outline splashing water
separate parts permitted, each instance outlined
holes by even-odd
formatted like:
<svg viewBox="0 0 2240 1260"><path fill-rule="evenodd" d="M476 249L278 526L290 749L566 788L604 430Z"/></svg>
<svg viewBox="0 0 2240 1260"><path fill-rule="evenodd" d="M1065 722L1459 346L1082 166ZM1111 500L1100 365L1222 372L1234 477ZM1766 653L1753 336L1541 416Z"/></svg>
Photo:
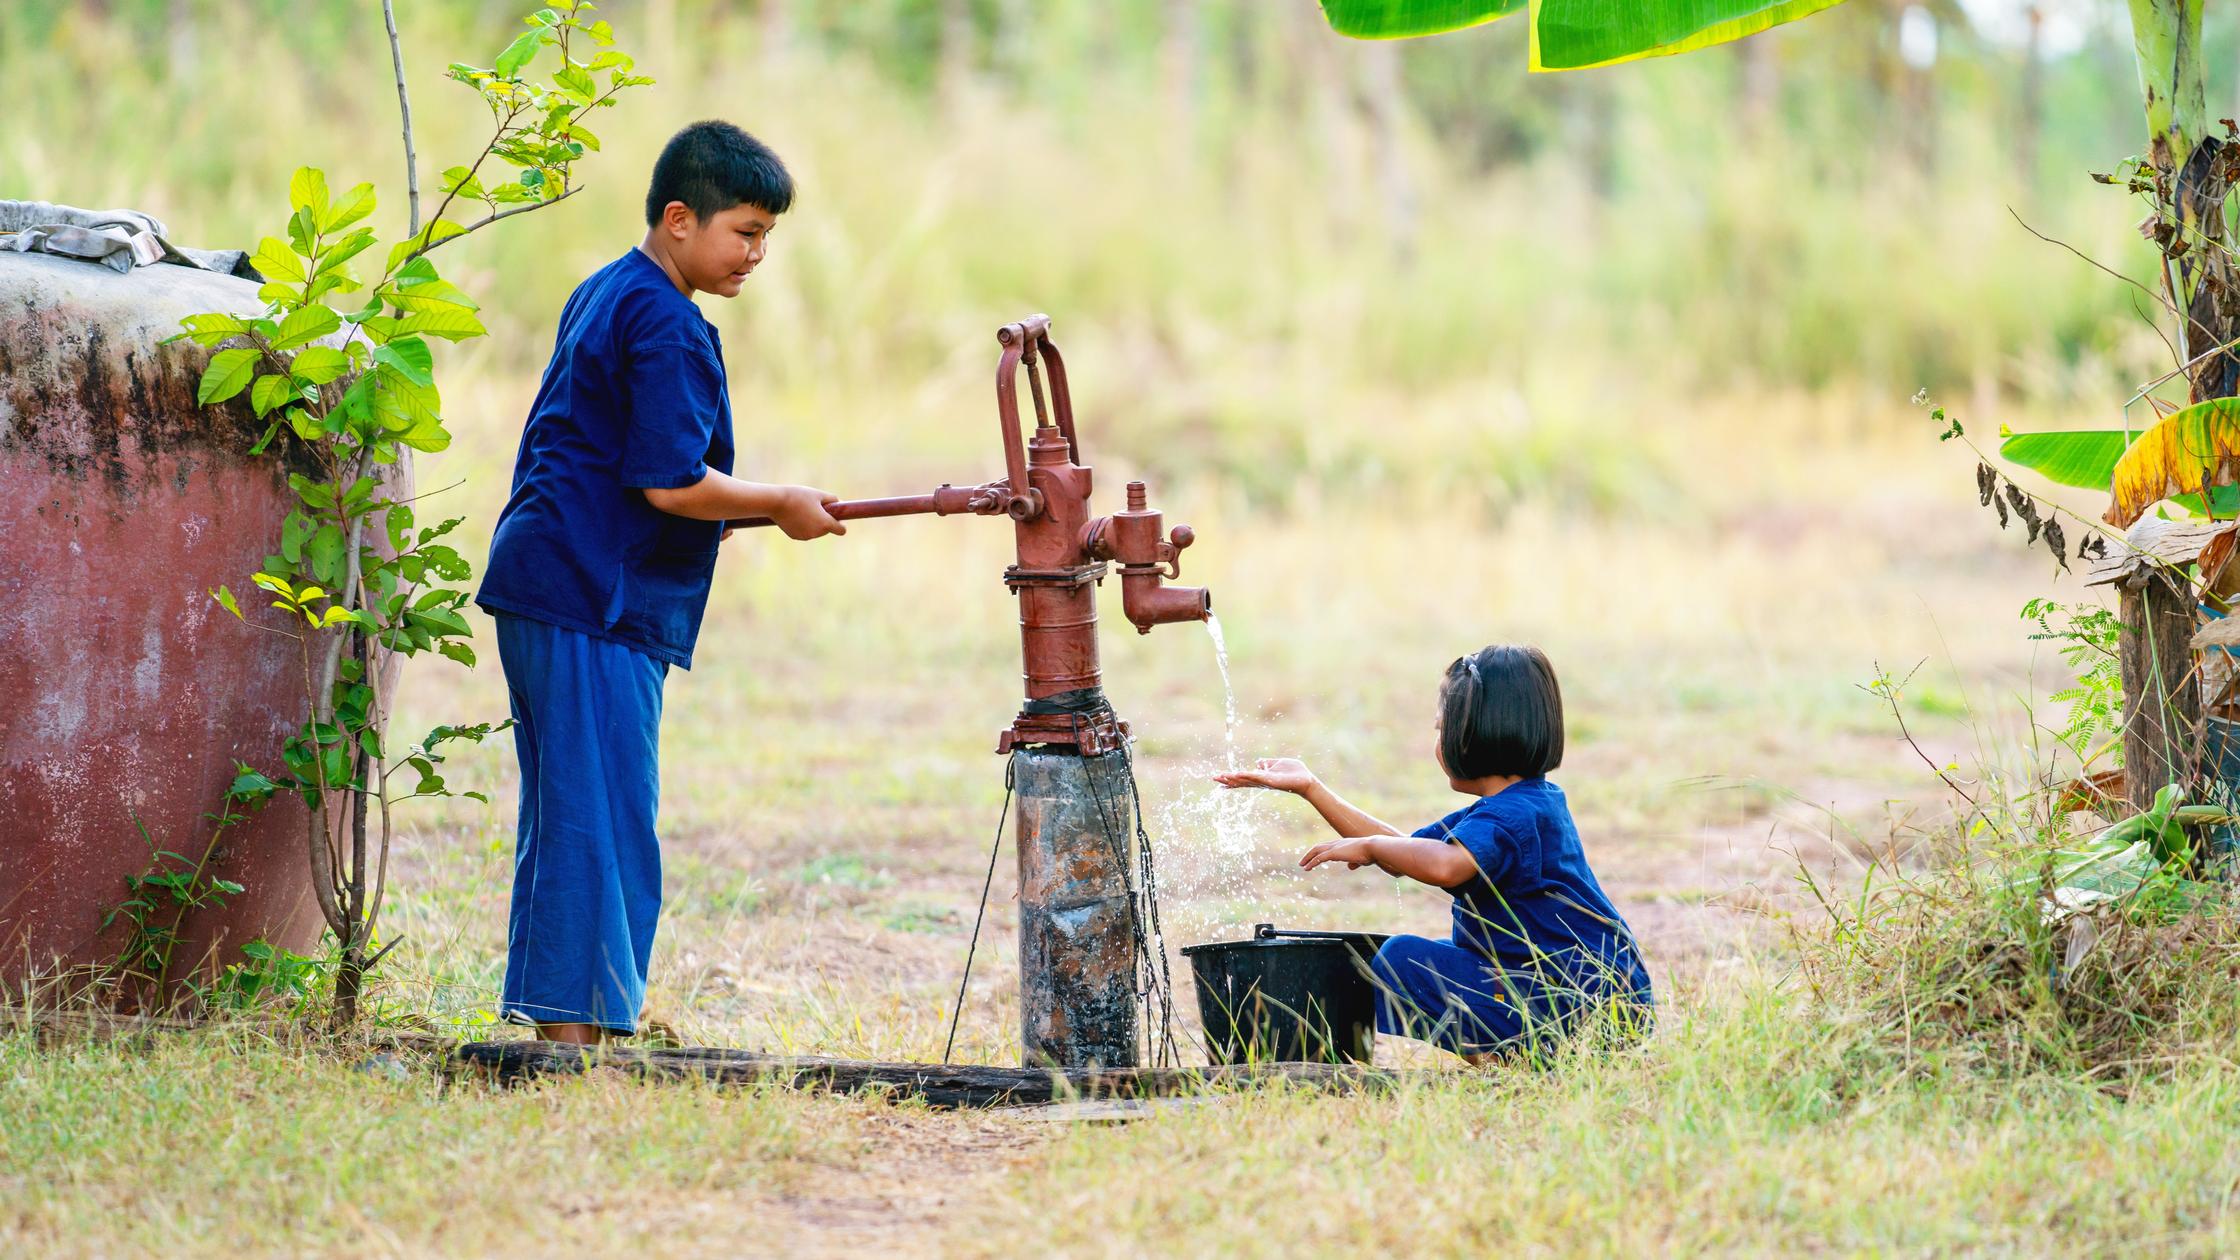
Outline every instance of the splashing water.
<svg viewBox="0 0 2240 1260"><path fill-rule="evenodd" d="M1220 753L1189 758L1178 767L1176 779L1162 785L1172 792L1156 810L1161 833L1171 843L1161 858L1163 888L1177 895L1179 931L1202 940L1237 935L1251 924L1304 909L1304 886L1289 862L1270 847L1281 823L1284 804L1276 793L1250 788L1226 789L1211 781L1214 773L1248 768L1253 762L1240 754L1241 720L1223 627L1210 617L1205 621L1223 686L1223 735Z"/></svg>

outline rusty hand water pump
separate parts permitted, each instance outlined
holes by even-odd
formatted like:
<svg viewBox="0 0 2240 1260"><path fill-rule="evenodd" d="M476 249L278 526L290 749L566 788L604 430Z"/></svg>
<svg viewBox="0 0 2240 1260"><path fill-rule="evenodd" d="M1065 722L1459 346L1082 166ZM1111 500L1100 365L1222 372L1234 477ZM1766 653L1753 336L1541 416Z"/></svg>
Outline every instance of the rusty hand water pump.
<svg viewBox="0 0 2240 1260"><path fill-rule="evenodd" d="M1206 589L1167 585L1180 576L1180 555L1195 539L1188 525L1162 535L1163 514L1149 507L1143 482L1128 483L1124 512L1091 518L1092 470L1082 459L1063 360L1049 336L1049 317L1039 314L1000 328L996 394L1006 473L1001 479L970 487L942 485L927 495L833 503L827 510L841 520L924 514L1007 515L1014 523L1018 556L1003 578L1018 599L1026 702L999 740L998 752L1009 754L1018 818L1022 1052L1025 1063L1070 1068L1138 1066L1138 975L1160 977L1144 987L1164 1003L1164 958L1151 958L1155 908L1147 878L1141 905L1128 875L1129 836L1141 842L1135 787L1125 742L1127 729L1102 697L1094 590L1117 564L1124 616L1143 634L1159 624L1205 620L1212 610ZM1036 422L1031 436L1023 436L1016 375L1025 366ZM767 517L730 522L741 527L769 525Z"/></svg>

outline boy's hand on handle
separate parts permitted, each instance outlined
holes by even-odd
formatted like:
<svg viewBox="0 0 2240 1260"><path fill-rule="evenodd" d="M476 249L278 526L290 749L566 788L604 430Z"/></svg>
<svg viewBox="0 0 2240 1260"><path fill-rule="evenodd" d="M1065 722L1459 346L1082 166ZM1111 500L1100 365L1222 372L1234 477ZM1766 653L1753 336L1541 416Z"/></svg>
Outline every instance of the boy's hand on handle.
<svg viewBox="0 0 2240 1260"><path fill-rule="evenodd" d="M791 539L805 541L827 536L840 536L846 533L846 526L832 517L827 509L829 505L839 501L838 495L808 486L785 486L783 498L768 513L773 522Z"/></svg>
<svg viewBox="0 0 2240 1260"><path fill-rule="evenodd" d="M1316 777L1303 761L1293 758L1265 758L1258 760L1254 769L1224 772L1213 775L1213 779L1226 788L1255 787L1303 795L1317 783Z"/></svg>
<svg viewBox="0 0 2240 1260"><path fill-rule="evenodd" d="M1348 838L1318 844L1309 849L1299 862L1302 869L1310 869L1329 862L1345 862L1349 869L1356 870L1375 861L1371 852L1372 839L1368 838Z"/></svg>

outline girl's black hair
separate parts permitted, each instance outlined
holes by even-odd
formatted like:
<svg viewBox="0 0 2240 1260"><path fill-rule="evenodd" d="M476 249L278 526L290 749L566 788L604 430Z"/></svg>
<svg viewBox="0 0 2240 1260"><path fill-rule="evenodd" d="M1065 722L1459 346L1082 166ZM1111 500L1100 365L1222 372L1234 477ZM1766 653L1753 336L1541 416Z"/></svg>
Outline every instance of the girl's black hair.
<svg viewBox="0 0 2240 1260"><path fill-rule="evenodd" d="M666 143L654 165L645 204L647 227L656 226L669 202L681 202L703 223L716 214L740 204L753 205L776 216L789 210L794 194L794 182L780 158L766 145L732 123L708 119L683 128Z"/></svg>
<svg viewBox="0 0 2240 1260"><path fill-rule="evenodd" d="M1439 697L1442 712L1440 752L1446 770L1453 778L1467 780L1499 775L1530 777L1546 774L1560 766L1564 748L1562 700L1553 667L1538 647L1497 643L1455 660L1447 669Z"/></svg>

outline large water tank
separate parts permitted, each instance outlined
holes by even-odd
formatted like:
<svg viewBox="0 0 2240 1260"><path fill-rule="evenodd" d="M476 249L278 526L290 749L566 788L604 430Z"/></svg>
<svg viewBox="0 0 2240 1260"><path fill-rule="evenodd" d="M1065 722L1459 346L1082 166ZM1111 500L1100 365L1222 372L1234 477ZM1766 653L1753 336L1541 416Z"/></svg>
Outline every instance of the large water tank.
<svg viewBox="0 0 2240 1260"><path fill-rule="evenodd" d="M189 312L259 310L252 282L160 263L123 273L69 258L0 252L0 986L18 987L27 975L112 959L126 936L122 922L102 932L101 918L128 896L126 877L149 868L152 847L200 857L238 760L273 771L281 742L302 720L303 666L296 641L238 622L210 599L211 587L245 591L291 503L288 460L308 474L304 452L248 457L260 427L243 398L213 409L196 405L196 386L209 352L190 343L160 344ZM189 916L172 972L228 956L256 937L307 951L322 927L309 882L305 809L284 796L223 838L210 872L245 887L221 908ZM287 624L244 594L243 609L264 625Z"/></svg>

